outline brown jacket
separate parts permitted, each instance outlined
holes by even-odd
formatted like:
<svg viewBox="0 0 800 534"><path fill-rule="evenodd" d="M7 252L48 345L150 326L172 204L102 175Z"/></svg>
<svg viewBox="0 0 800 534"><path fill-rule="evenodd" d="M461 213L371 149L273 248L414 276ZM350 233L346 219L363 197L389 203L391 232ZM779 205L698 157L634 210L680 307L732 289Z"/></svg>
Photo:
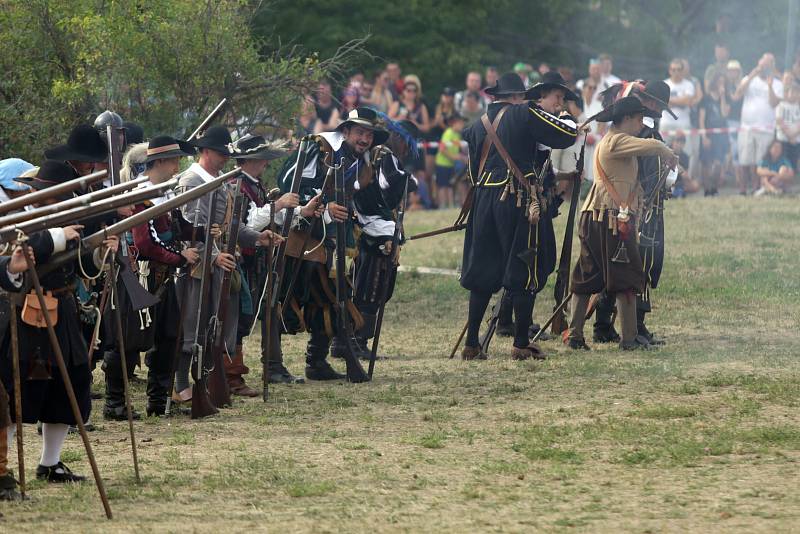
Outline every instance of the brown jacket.
<svg viewBox="0 0 800 534"><path fill-rule="evenodd" d="M582 212L593 211L602 218L606 211L618 211L620 207L609 192L598 168L600 166L623 203L629 203L629 208L633 214L638 214L641 209L643 190L637 178L638 170L637 156L660 156L664 158L672 158L672 151L661 141L654 139L642 139L622 132L612 126L607 134L597 145L594 156L594 182L582 207Z"/></svg>

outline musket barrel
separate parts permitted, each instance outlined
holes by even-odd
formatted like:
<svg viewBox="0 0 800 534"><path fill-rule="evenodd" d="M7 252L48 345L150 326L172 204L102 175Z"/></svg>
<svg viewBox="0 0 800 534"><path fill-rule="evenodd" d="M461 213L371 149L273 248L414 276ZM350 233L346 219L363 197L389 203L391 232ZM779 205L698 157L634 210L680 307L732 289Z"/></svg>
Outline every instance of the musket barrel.
<svg viewBox="0 0 800 534"><path fill-rule="evenodd" d="M23 208L28 205L40 202L62 194L67 193L81 189L85 190L93 184L100 181L105 178L107 174L107 170L102 170L85 176L76 178L42 190L27 194L15 199L4 202L0 204L0 215L19 209Z"/></svg>
<svg viewBox="0 0 800 534"><path fill-rule="evenodd" d="M140 184L147 181L147 177L141 177L125 183L95 191L57 203L44 206L27 211L15 213L0 217L0 228L38 218L49 214L58 213L78 207L88 206L95 202L135 188Z"/></svg>
<svg viewBox="0 0 800 534"><path fill-rule="evenodd" d="M206 130L208 126L217 116L223 108L227 102L227 98L223 98L219 103L203 121L193 133L188 137L187 141L191 141L195 139L199 134Z"/></svg>

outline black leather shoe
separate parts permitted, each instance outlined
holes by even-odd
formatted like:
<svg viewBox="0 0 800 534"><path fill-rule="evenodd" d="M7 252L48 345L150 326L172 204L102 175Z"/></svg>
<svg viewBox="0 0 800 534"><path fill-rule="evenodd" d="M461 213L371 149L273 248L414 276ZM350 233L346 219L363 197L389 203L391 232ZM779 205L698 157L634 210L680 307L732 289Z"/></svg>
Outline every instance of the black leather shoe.
<svg viewBox="0 0 800 534"><path fill-rule="evenodd" d="M509 337L514 335L514 327L513 323L502 323L498 322L496 329L495 334L501 337Z"/></svg>
<svg viewBox="0 0 800 534"><path fill-rule="evenodd" d="M275 365L271 365L269 371L269 383L274 384L302 384L306 382L304 378L295 376L290 373L286 367L281 364L277 364Z"/></svg>
<svg viewBox="0 0 800 534"><path fill-rule="evenodd" d="M648 350L652 348L651 344L643 336L637 335L632 341L628 342L620 342L619 347L622 350Z"/></svg>
<svg viewBox="0 0 800 534"><path fill-rule="evenodd" d="M126 407L123 406L114 408L104 407L104 420L121 421L126 421L128 420ZM141 415L133 409L132 412L132 420L141 420Z"/></svg>
<svg viewBox="0 0 800 534"><path fill-rule="evenodd" d="M608 329L595 329L593 335L593 341L597 343L605 343L620 342L621 339L619 335L616 331L613 326Z"/></svg>
<svg viewBox="0 0 800 534"><path fill-rule="evenodd" d="M62 462L60 462L53 466L47 466L39 465L36 470L36 479L45 480L52 483L64 483L83 482L86 478L83 476L73 474L71 470Z"/></svg>
<svg viewBox="0 0 800 534"><path fill-rule="evenodd" d="M312 380L324 381L329 380L342 380L346 378L346 375L336 372L325 359L319 361L315 361L311 364L307 363L305 371L305 375L307 379Z"/></svg>
<svg viewBox="0 0 800 534"><path fill-rule="evenodd" d="M12 473L9 472L0 477L0 501L16 501L22 499L22 495L17 491L18 482L14 478Z"/></svg>
<svg viewBox="0 0 800 534"><path fill-rule="evenodd" d="M577 350L583 350L588 351L592 349L586 344L585 339L577 339L569 338L567 341L567 345L570 349Z"/></svg>

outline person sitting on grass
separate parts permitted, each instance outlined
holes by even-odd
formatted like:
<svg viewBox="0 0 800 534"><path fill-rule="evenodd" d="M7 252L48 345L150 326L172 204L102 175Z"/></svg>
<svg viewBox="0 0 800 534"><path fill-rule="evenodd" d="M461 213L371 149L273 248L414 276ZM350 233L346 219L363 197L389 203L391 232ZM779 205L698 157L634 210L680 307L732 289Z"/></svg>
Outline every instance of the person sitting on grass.
<svg viewBox="0 0 800 534"><path fill-rule="evenodd" d="M465 122L463 117L457 114L447 118L447 128L442 135L439 143L438 152L436 156L436 169L437 203L440 208L454 207L453 178L465 167L467 157L461 153L461 135Z"/></svg>
<svg viewBox="0 0 800 534"><path fill-rule="evenodd" d="M788 192L794 180L795 173L792 164L784 155L782 143L775 138L770 144L767 152L757 168L757 173L761 181L761 188L753 194L759 196L767 194L782 194Z"/></svg>
<svg viewBox="0 0 800 534"><path fill-rule="evenodd" d="M689 157L684 150L686 139L683 134L678 134L673 137L669 145L672 151L679 157L678 178L673 188L672 196L675 198L682 198L689 194L698 192L700 188L699 181L690 176L688 171L689 165Z"/></svg>

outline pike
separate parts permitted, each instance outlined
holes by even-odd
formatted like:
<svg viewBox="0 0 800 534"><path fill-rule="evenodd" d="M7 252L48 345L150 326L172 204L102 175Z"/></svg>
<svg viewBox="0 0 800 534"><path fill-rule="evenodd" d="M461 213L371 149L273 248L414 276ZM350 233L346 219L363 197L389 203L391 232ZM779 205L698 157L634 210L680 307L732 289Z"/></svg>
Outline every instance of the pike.
<svg viewBox="0 0 800 534"><path fill-rule="evenodd" d="M152 187L137 189L126 194L105 199L90 205L48 215L16 224L0 227L0 243L6 243L15 240L20 231L28 235L35 232L76 223L82 220L114 211L121 207L136 203L163 195L165 191L173 187L177 182L173 180Z"/></svg>
<svg viewBox="0 0 800 534"><path fill-rule="evenodd" d="M100 246L107 236L118 235L198 198L218 188L227 181L239 175L241 169L237 167L232 170L210 181L182 193L157 205L153 206L124 219L82 239L79 249L62 252L51 256L50 260L39 268L39 274L43 276L51 272L61 265L76 258L80 249L92 250Z"/></svg>
<svg viewBox="0 0 800 534"><path fill-rule="evenodd" d="M573 182L569 209L556 278L554 286L554 302L561 303L564 299L564 295L568 292L574 229L584 164L586 138L585 136L576 164L575 177ZM551 334L559 336L567 327L565 314L561 311L555 315L552 324Z"/></svg>
<svg viewBox="0 0 800 534"><path fill-rule="evenodd" d="M75 208L90 206L96 202L136 188L140 184L148 180L146 177L141 177L134 180L120 184L116 186L105 188L57 203L43 206L26 211L19 212L0 217L0 228L14 224L18 224L29 220Z"/></svg>
<svg viewBox="0 0 800 534"><path fill-rule="evenodd" d="M273 267L274 251L274 247L270 244L267 248L265 262L268 270L265 283L266 291L265 298L268 303L272 303L272 295L273 287L272 278L274 271ZM271 354L268 353L264 355L262 365L262 398L263 402L267 402L269 397L269 361ZM271 307L265 311L264 324L266 338L265 345L270 352L272 345L272 317L274 308ZM273 233L275 229L275 201L271 200L269 204L270 208L270 213L268 229Z"/></svg>
<svg viewBox="0 0 800 534"><path fill-rule="evenodd" d="M107 170L103 170L81 177L79 177L45 189L24 195L21 197L0 203L0 215L23 208L28 205L39 203L46 200L79 190L83 191L87 191L91 185L101 181L107 176Z"/></svg>

